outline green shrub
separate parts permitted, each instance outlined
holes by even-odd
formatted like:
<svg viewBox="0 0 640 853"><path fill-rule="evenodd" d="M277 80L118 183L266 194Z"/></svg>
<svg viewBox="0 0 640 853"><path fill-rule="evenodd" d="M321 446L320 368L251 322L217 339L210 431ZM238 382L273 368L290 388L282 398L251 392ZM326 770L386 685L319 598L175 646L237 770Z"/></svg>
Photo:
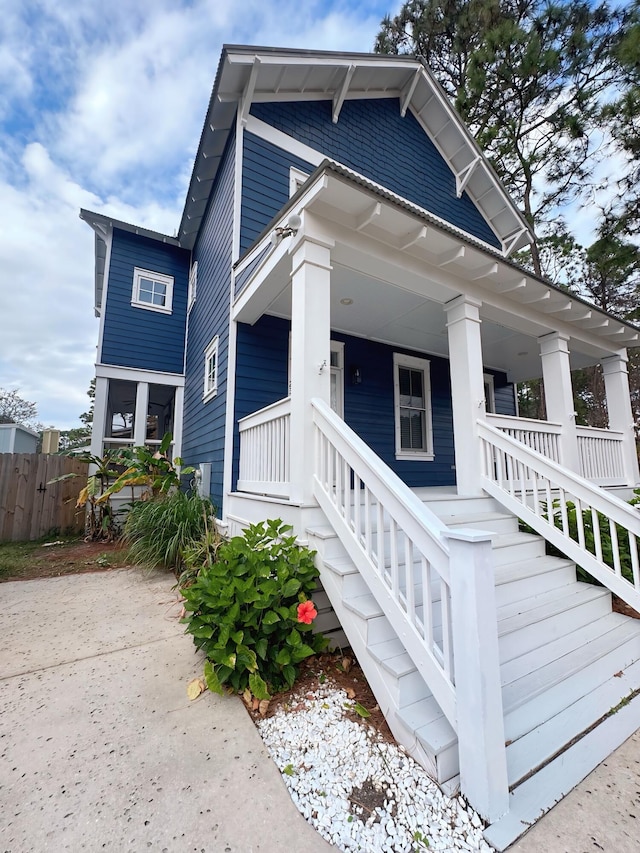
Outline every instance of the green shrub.
<svg viewBox="0 0 640 853"><path fill-rule="evenodd" d="M205 678L210 690L221 693L226 685L236 691L248 690L259 699L270 699L269 691L276 691L293 685L302 660L324 649L328 643L321 635L313 633L311 621L317 614L310 598L315 588L318 575L313 559L315 552L295 545L295 537L284 535L292 529L278 519L250 526L242 536L235 537L218 548L216 561L202 570L192 586L184 590L187 632L192 634L197 647L206 653Z"/></svg>
<svg viewBox="0 0 640 853"><path fill-rule="evenodd" d="M634 584L632 565L631 544L627 529L617 524L615 526L618 542L618 550L622 577ZM601 513L597 513L599 532L603 562L614 569L614 557L610 523L610 519ZM592 514L590 509L583 509L582 514L585 548L592 555L596 556L596 539ZM566 506L569 538L578 543L579 539L576 504L568 500ZM554 526L562 531L562 519L559 500L552 502ZM577 575L580 581L602 585L592 576L578 565ZM547 541L546 553L555 556L566 556ZM628 503L632 506L640 505L640 490L635 489L633 498ZM536 532L522 521L519 527L526 532ZM543 502L543 518L548 518L547 504ZM640 555L640 542L636 541L634 546Z"/></svg>
<svg viewBox="0 0 640 853"><path fill-rule="evenodd" d="M210 501L195 494L186 494L179 490L166 495L160 495L150 500L134 502L130 507L124 527L123 539L129 546L129 555L134 562L151 567L160 567L180 570L183 564L183 553L201 539L208 529L209 519L213 514L213 508Z"/></svg>

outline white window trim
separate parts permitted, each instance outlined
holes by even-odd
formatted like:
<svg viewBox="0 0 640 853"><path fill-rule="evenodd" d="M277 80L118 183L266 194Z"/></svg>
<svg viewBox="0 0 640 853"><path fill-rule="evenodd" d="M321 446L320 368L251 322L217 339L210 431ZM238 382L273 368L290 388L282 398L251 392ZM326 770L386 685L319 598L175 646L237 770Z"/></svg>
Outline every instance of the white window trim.
<svg viewBox="0 0 640 853"><path fill-rule="evenodd" d="M293 166L290 167L289 182L289 197L293 196L309 177L309 174Z"/></svg>
<svg viewBox="0 0 640 853"><path fill-rule="evenodd" d="M495 413L495 378L493 374L485 373L483 375L483 380L485 388L485 407L487 413Z"/></svg>
<svg viewBox="0 0 640 853"><path fill-rule="evenodd" d="M207 347L204 354L204 377L203 400L205 402L213 398L217 393L219 366L218 349L219 337L215 336L211 341ZM215 356L215 370L213 383L209 385L209 363L212 356Z"/></svg>
<svg viewBox="0 0 640 853"><path fill-rule="evenodd" d="M188 284L188 299L187 310L190 310L196 299L197 282L198 262L194 261L191 266Z"/></svg>
<svg viewBox="0 0 640 853"><path fill-rule="evenodd" d="M423 359L394 352L393 356L394 374L394 408L395 430L395 459L400 460L416 460L431 461L435 458L433 446L432 410L431 399L430 360ZM412 451L401 447L400 418L399 366L423 371L424 376L426 449Z"/></svg>
<svg viewBox="0 0 640 853"><path fill-rule="evenodd" d="M174 277L152 271L136 267L134 270L131 305L135 307L166 314L172 314L172 305ZM164 306L154 305L144 301L141 301L139 295L141 278L148 278L166 286L166 303Z"/></svg>

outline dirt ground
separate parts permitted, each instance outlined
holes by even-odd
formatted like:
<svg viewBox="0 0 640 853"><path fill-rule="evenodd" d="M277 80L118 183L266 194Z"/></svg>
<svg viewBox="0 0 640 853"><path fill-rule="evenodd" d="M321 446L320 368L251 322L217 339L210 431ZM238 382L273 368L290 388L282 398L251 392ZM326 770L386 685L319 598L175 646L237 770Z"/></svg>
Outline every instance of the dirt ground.
<svg viewBox="0 0 640 853"><path fill-rule="evenodd" d="M123 568L129 565L127 561L127 549L118 543L86 542L80 539L73 541L61 541L53 539L49 542L38 545L27 556L23 556L15 562L15 568L4 573L1 578L1 582L36 579L91 572L106 571Z"/></svg>

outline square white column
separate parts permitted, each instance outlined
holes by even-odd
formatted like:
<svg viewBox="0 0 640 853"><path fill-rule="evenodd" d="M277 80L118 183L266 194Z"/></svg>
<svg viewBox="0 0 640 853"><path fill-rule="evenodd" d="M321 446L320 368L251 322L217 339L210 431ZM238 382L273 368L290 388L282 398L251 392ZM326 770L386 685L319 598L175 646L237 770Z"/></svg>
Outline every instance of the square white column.
<svg viewBox="0 0 640 853"><path fill-rule="evenodd" d="M149 390L149 384L145 382L137 382L135 413L133 429L133 433L134 447L142 446L146 443L148 412Z"/></svg>
<svg viewBox="0 0 640 853"><path fill-rule="evenodd" d="M633 415L631 407L627 363L627 354L625 349L619 353L602 359L602 363L609 420L609 429L623 433L623 460L626 485L635 486L640 482Z"/></svg>
<svg viewBox="0 0 640 853"><path fill-rule="evenodd" d="M311 402L312 398L319 398L330 405L330 253L333 243L303 236L293 247L292 289L291 354L290 495L292 503L308 505L313 503L313 478L315 463L314 432Z"/></svg>
<svg viewBox="0 0 640 853"><path fill-rule="evenodd" d="M482 303L462 294L445 304L449 349L457 490L458 494L471 495L482 493L481 478L482 473L480 444L478 436L477 421L486 417L486 407L479 309Z"/></svg>
<svg viewBox="0 0 640 853"><path fill-rule="evenodd" d="M107 409L109 386L109 380L104 377L97 377L95 386L94 405L91 440L91 454L98 457L103 456L104 446L104 439L106 430L107 414Z"/></svg>
<svg viewBox="0 0 640 853"><path fill-rule="evenodd" d="M568 336L555 332L538 338L540 350L547 417L549 421L560 424L561 428L560 442L561 462L568 469L576 473L580 473L577 437L575 419L575 409L571 376L568 341Z"/></svg>

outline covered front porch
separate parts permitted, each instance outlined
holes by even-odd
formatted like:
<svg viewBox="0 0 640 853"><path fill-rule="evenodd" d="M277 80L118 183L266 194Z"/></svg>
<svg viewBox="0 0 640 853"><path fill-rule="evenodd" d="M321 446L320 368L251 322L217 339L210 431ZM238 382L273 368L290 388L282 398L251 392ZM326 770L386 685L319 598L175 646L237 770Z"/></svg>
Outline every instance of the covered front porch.
<svg viewBox="0 0 640 853"><path fill-rule="evenodd" d="M640 661L634 624L627 644L614 637L609 593L576 581L576 563L634 607L640 608L637 512L598 486L632 487L639 481L624 346L637 343L637 332L515 267L497 252L330 163L318 169L236 269L233 313L236 329L234 472L225 504L231 526L278 515L315 549L324 589L397 739L442 783L457 786L492 825L488 838L501 850L580 779L580 770L640 721L639 703L603 729L595 728L629 688L610 674ZM605 375L609 428L578 427L575 422L570 370L599 363ZM518 418L515 382L543 378L547 420ZM599 536L590 541L585 516L596 527L603 518L614 546L611 557ZM546 556L545 538L569 559ZM524 519L538 535L520 532L518 519ZM620 556L624 549L632 556L628 566Z"/></svg>
<svg viewBox="0 0 640 853"><path fill-rule="evenodd" d="M236 267L233 317L238 324L238 362L247 368L236 373L237 436L232 492L267 496L301 506L313 505L312 484L316 450L311 399L324 400L406 484L412 487L456 485L460 494L477 494L482 490L479 422L487 423L559 465L600 486L634 487L639 481L624 345L638 343L635 330L521 270L490 248L381 190L328 164L314 174L283 211L281 217ZM609 421L607 429L576 425L570 371L596 364L602 365ZM547 420L518 417L516 382L543 379ZM261 360L269 363L268 373L255 365Z"/></svg>

